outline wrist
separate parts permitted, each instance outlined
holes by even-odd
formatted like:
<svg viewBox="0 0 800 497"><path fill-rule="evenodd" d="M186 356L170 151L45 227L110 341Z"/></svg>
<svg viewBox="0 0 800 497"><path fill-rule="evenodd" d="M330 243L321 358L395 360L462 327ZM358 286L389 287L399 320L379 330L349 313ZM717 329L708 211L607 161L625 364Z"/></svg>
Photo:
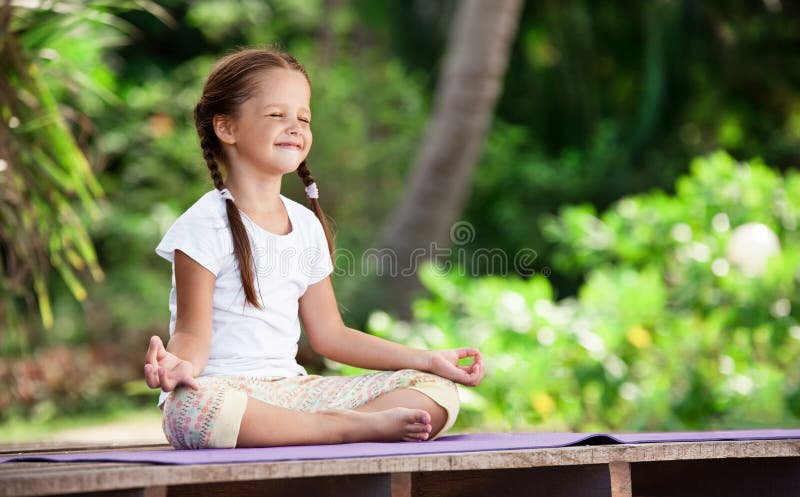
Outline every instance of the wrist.
<svg viewBox="0 0 800 497"><path fill-rule="evenodd" d="M192 377L195 378L199 377L202 372L202 369L193 363L189 361L186 361L191 365L190 369Z"/></svg>
<svg viewBox="0 0 800 497"><path fill-rule="evenodd" d="M431 372L432 366L432 358L433 354L431 350L419 349L417 365L416 369L420 371L427 372Z"/></svg>

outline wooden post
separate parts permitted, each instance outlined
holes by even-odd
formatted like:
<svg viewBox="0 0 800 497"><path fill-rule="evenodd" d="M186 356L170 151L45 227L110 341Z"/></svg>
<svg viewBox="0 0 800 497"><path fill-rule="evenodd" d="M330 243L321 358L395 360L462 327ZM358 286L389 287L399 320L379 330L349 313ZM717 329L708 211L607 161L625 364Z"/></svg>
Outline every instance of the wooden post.
<svg viewBox="0 0 800 497"><path fill-rule="evenodd" d="M404 472L402 473L391 473L391 497L411 497L411 472Z"/></svg>
<svg viewBox="0 0 800 497"><path fill-rule="evenodd" d="M623 461L615 461L609 463L609 471L611 491L611 497L632 497L632 488L630 463Z"/></svg>

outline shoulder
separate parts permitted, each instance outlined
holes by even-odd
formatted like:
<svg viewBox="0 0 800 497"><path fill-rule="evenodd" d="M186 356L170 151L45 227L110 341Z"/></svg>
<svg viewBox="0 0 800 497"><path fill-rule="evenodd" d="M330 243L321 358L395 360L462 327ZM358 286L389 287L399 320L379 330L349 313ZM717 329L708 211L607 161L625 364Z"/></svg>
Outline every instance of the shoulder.
<svg viewBox="0 0 800 497"><path fill-rule="evenodd" d="M218 274L223 258L232 251L232 245L230 231L228 227L224 203L216 189L205 194L176 219L168 230L155 250L158 255L174 263L174 250L180 250L205 267L214 274Z"/></svg>
<svg viewBox="0 0 800 497"><path fill-rule="evenodd" d="M296 220L301 223L305 228L320 225L320 223L315 213L310 209L304 205L289 198L281 195L292 219Z"/></svg>
<svg viewBox="0 0 800 497"><path fill-rule="evenodd" d="M202 196L181 215L176 222L194 224L206 226L209 228L220 228L227 227L227 218L224 201L220 196L217 190L213 189Z"/></svg>

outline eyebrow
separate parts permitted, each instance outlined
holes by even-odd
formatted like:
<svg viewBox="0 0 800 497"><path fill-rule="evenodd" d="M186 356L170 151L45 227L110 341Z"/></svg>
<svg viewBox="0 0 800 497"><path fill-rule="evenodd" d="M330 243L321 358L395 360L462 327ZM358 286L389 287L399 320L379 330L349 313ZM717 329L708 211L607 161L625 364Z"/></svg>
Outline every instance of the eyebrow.
<svg viewBox="0 0 800 497"><path fill-rule="evenodd" d="M284 105L285 104L271 103L266 105L262 108L265 109L265 110L270 107L283 107ZM310 109L303 107L298 110L306 112L310 114L312 114L311 113Z"/></svg>

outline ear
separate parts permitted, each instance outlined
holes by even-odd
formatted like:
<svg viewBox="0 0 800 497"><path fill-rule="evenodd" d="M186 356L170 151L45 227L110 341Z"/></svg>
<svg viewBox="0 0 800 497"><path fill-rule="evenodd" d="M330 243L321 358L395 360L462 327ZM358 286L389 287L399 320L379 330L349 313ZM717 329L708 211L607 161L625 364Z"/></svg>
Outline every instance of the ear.
<svg viewBox="0 0 800 497"><path fill-rule="evenodd" d="M216 114L213 118L212 122L214 131L219 140L223 143L230 145L232 145L236 143L233 120L227 116Z"/></svg>

